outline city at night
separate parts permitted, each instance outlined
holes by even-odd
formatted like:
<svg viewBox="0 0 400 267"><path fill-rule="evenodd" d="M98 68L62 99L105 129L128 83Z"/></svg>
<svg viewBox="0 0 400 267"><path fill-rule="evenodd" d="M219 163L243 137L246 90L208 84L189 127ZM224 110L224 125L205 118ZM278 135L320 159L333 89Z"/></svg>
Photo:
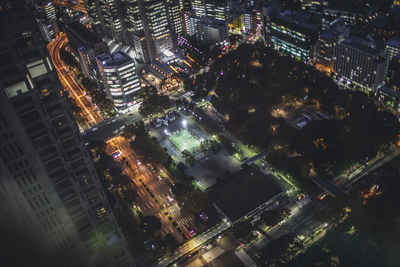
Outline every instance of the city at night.
<svg viewBox="0 0 400 267"><path fill-rule="evenodd" d="M0 267L344 267L400 267L400 262L400 8L400 0L0 0Z"/></svg>

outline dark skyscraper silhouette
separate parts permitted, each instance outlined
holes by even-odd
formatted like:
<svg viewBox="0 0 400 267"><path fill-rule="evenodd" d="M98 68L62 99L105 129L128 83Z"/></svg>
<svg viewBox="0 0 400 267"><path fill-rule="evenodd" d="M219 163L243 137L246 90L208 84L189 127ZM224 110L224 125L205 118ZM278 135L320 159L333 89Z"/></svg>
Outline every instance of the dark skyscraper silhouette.
<svg viewBox="0 0 400 267"><path fill-rule="evenodd" d="M6 254L0 261L0 266L135 266L126 241L119 228L87 151L83 144L79 131L49 56L45 42L35 22L32 11L19 1L1 1L0 24L0 189L0 206L1 252Z"/></svg>

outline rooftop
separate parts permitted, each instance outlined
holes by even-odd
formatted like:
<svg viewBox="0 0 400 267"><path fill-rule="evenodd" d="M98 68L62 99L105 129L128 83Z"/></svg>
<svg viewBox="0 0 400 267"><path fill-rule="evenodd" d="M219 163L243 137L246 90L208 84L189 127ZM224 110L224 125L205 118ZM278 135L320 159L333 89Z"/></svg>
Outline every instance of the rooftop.
<svg viewBox="0 0 400 267"><path fill-rule="evenodd" d="M372 56L378 56L380 55L380 51L377 49L376 48L376 42L373 40L369 40L355 36L351 36L342 43L367 53L371 55Z"/></svg>
<svg viewBox="0 0 400 267"><path fill-rule="evenodd" d="M230 177L228 181L213 187L209 193L209 197L214 201L215 206L220 210L233 222L238 220L261 205L267 202L282 192L281 188L277 185L271 177L265 175L253 168L244 168Z"/></svg>
<svg viewBox="0 0 400 267"><path fill-rule="evenodd" d="M397 99L400 97L400 91L398 90L394 90L393 88L386 86L381 86L383 87L379 88L379 91L386 95L393 97Z"/></svg>
<svg viewBox="0 0 400 267"><path fill-rule="evenodd" d="M337 38L338 38L339 34L339 33L333 30L328 30L330 31L325 31L320 33L321 40L322 39L329 40L333 40Z"/></svg>
<svg viewBox="0 0 400 267"><path fill-rule="evenodd" d="M226 26L226 22L221 20L205 17L200 19L199 24L205 25L213 27L218 26L218 27L225 26Z"/></svg>
<svg viewBox="0 0 400 267"><path fill-rule="evenodd" d="M308 33L317 32L319 27L317 25L310 23L309 22L310 17L301 13L289 10L287 10L274 18L271 20L290 28L299 32L306 33Z"/></svg>
<svg viewBox="0 0 400 267"><path fill-rule="evenodd" d="M102 65L107 67L120 66L124 64L129 63L133 61L131 57L128 56L128 55L121 51L117 51L110 54L104 54L97 57L96 58L100 61Z"/></svg>

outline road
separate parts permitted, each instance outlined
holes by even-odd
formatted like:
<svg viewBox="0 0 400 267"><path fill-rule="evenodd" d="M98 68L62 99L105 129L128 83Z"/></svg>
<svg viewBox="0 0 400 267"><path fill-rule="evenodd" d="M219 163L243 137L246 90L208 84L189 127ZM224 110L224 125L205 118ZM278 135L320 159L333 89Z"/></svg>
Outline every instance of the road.
<svg viewBox="0 0 400 267"><path fill-rule="evenodd" d="M59 5L73 9L83 12L84 14L88 14L87 13L86 5L84 0L77 0L75 5L72 2L72 0L53 0L53 2L55 5Z"/></svg>
<svg viewBox="0 0 400 267"><path fill-rule="evenodd" d="M231 225L225 218L222 222L215 227L200 235L193 238L187 242L182 246L176 250L176 251L173 255L162 258L159 262L153 265L153 267L160 266L166 266L176 261L185 255L197 249L201 246L205 245L211 240L213 241L216 236L228 229Z"/></svg>
<svg viewBox="0 0 400 267"><path fill-rule="evenodd" d="M123 127L129 124L133 124L143 119L137 112L132 114L126 114L122 115L112 118L106 119L98 124L82 133L83 138L86 143L96 140L105 140L117 135L121 132Z"/></svg>
<svg viewBox="0 0 400 267"><path fill-rule="evenodd" d="M264 254L269 245L272 240L287 236L302 236L306 237L311 235L321 228L321 223L313 220L313 215L318 211L322 209L326 205L323 201L315 200L310 202L301 208L295 208L292 212L291 216L281 225L277 225L268 230L267 234L260 239L250 244L245 249L246 253L250 255L253 259L257 259L256 255Z"/></svg>
<svg viewBox="0 0 400 267"><path fill-rule="evenodd" d="M190 229L198 233L199 229L194 223L194 217L184 216L180 213L180 209L174 196L166 179L170 179L166 175L164 171L157 170L149 164L142 164L126 139L118 136L107 141L108 147L107 152L110 154L118 150L122 153L118 160L121 160L123 156L130 165L124 164L124 173L131 177L137 187L137 192L139 197L135 202L140 208L142 215L152 215L160 218L162 225L161 233L164 235L168 234L172 234L180 243L191 237ZM181 234L173 224L174 220L182 231ZM155 196L151 197L151 192Z"/></svg>
<svg viewBox="0 0 400 267"><path fill-rule="evenodd" d="M50 55L52 59L54 65L56 69L60 80L65 90L69 92L71 97L75 100L77 104L81 109L81 113L82 115L90 126L100 123L103 119L92 103L88 100L83 90L80 85L78 85L74 78L74 74L70 71L68 67L61 59L60 54L60 50L64 49L68 46L68 42L66 34L62 34L49 43L47 47Z"/></svg>

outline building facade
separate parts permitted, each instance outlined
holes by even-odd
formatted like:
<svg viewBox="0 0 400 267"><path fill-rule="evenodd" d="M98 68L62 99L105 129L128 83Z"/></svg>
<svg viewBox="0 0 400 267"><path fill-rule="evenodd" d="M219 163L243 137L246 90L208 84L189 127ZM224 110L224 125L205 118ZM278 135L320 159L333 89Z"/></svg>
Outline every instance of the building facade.
<svg viewBox="0 0 400 267"><path fill-rule="evenodd" d="M136 55L138 61L147 63L160 56L166 50L170 50L174 49L173 34L182 31L182 27L177 2L173 1L168 1L145 0L134 0L126 2L125 7L127 11L127 16L126 20L128 32L131 40L135 47ZM167 8L167 4L169 4L170 9Z"/></svg>
<svg viewBox="0 0 400 267"><path fill-rule="evenodd" d="M313 62L316 57L316 46L318 38L319 28L315 25L304 22L301 22L301 18L297 18L295 13L288 13L286 14L282 13L279 15L272 18L267 27L267 38L271 47L307 62Z"/></svg>
<svg viewBox="0 0 400 267"><path fill-rule="evenodd" d="M228 26L226 22L218 20L207 18L203 18L196 24L196 39L202 43L212 46L225 44L229 39Z"/></svg>
<svg viewBox="0 0 400 267"><path fill-rule="evenodd" d="M58 26L55 7L52 1L48 0L35 0L37 1L32 1L35 8L35 16L37 20L40 29L43 35L46 39L49 42L56 37L59 32L59 28Z"/></svg>
<svg viewBox="0 0 400 267"><path fill-rule="evenodd" d="M79 62L84 76L89 77L97 77L98 72L97 69L97 64L95 58L102 54L109 53L109 49L106 43L102 40L95 34L78 22L73 22L67 25L65 29L67 36L71 49L75 55L79 58Z"/></svg>
<svg viewBox="0 0 400 267"><path fill-rule="evenodd" d="M173 37L175 38L180 35L183 34L183 11L181 11L179 5L179 1L177 0L167 0L167 11L169 22L171 26L171 29Z"/></svg>
<svg viewBox="0 0 400 267"><path fill-rule="evenodd" d="M319 39L319 43L317 51L318 51L317 56L316 65L315 63L316 68L329 74L333 72L333 66L334 50L337 44L343 41L348 38L350 30L346 25L341 23L332 27L331 27L326 31L321 32Z"/></svg>
<svg viewBox="0 0 400 267"><path fill-rule="evenodd" d="M108 95L113 101L118 112L123 113L127 112L134 104L135 99L140 90L140 84L136 72L134 60L120 50L114 53L101 55L96 58L98 67L103 83Z"/></svg>
<svg viewBox="0 0 400 267"><path fill-rule="evenodd" d="M207 17L220 20L225 21L227 17L227 4L225 0L192 0L192 9L197 17L204 18L202 17Z"/></svg>
<svg viewBox="0 0 400 267"><path fill-rule="evenodd" d="M392 38L386 43L385 50L385 56L387 60L386 65L387 69L389 68L389 64L393 58L397 57L400 53L400 38Z"/></svg>
<svg viewBox="0 0 400 267"><path fill-rule="evenodd" d="M345 83L350 86L355 86L363 88L370 91L374 91L381 85L384 80L386 60L385 59L380 51L376 49L374 41L366 40L353 36L335 46L334 52L334 70L339 78Z"/></svg>
<svg viewBox="0 0 400 267"><path fill-rule="evenodd" d="M0 208L3 220L9 228L18 233L24 233L24 242L31 244L38 244L42 252L58 250L63 256L52 266L135 266L126 241L116 222L113 212L106 197L105 192L84 145L70 107L62 89L43 40L30 11L18 6L18 9L3 10L0 20L0 36L2 40L0 70L0 154Z"/></svg>

